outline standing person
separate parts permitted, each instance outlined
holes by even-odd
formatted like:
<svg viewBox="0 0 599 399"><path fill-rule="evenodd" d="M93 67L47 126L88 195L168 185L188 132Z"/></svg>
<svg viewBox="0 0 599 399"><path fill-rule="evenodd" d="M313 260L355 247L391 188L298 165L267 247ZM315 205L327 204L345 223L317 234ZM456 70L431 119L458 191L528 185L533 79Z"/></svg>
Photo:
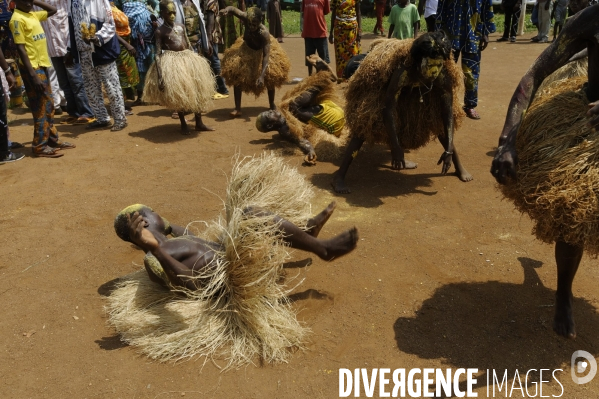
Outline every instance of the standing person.
<svg viewBox="0 0 599 399"><path fill-rule="evenodd" d="M435 32L435 23L437 15L436 14L437 12L438 0L419 0L418 10L419 14L423 14L426 24L427 28L427 32Z"/></svg>
<svg viewBox="0 0 599 399"><path fill-rule="evenodd" d="M477 120L481 117L475 109L478 103L478 83L480 72L481 53L488 46L488 35L496 30L494 22L494 17L491 0L439 0L437 12L437 28L445 31L451 39L454 58L457 63L460 56L465 83L464 110L468 118Z"/></svg>
<svg viewBox="0 0 599 399"><path fill-rule="evenodd" d="M360 0L333 0L331 4L332 13L331 22L331 29L329 37L329 42L335 46L335 56L337 77L342 76L344 68L349 60L354 56L360 54L360 44L362 32L361 25L361 21Z"/></svg>
<svg viewBox="0 0 599 399"><path fill-rule="evenodd" d="M23 159L25 155L23 154L16 154L12 152L8 136L8 124L6 112L6 101L4 95L0 95L0 164L14 162ZM7 63L0 48L0 67L5 75L9 88L13 87L15 83L15 78L12 73L11 69Z"/></svg>
<svg viewBox="0 0 599 399"><path fill-rule="evenodd" d="M71 7L72 15L69 21L72 25L71 50L77 53L80 59L88 99L96 117L96 121L89 124L87 129L110 127L110 118L104 105L102 86L103 84L109 100L111 112L114 119L111 131L120 131L127 126L124 102L120 84L118 72L115 61L120 54L120 48L116 33L111 7L108 0L72 0Z"/></svg>
<svg viewBox="0 0 599 399"><path fill-rule="evenodd" d="M318 52L318 56L328 64L330 63L327 39L327 28L325 19L325 15L329 14L330 10L330 5L329 0L303 0L301 6L301 10L303 14L303 21L302 38L304 38L305 52L305 56L307 57ZM313 64L309 62L306 57L306 65L308 68L308 75L312 75L313 68Z"/></svg>
<svg viewBox="0 0 599 399"><path fill-rule="evenodd" d="M550 8L551 4L551 0L537 0L538 10L538 35L531 39L532 42L542 43L546 43L549 41L548 37L550 29L551 21L551 13Z"/></svg>
<svg viewBox="0 0 599 399"><path fill-rule="evenodd" d="M54 69L58 85L64 94L66 101L67 112L69 116L66 121L69 123L82 124L86 124L93 121L94 115L88 101L84 86L80 63L75 63L68 49L70 45L69 37L68 12L68 0L48 0L47 3L54 6L57 10L56 14L47 20L41 23L46 35L48 52ZM55 108L60 105L55 103Z"/></svg>
<svg viewBox="0 0 599 399"><path fill-rule="evenodd" d="M497 40L499 42L503 42L507 41L514 42L516 41L516 36L517 32L518 22L520 18L521 10L521 0L502 0L502 7L505 13L504 33L503 33L502 37Z"/></svg>
<svg viewBox="0 0 599 399"><path fill-rule="evenodd" d="M553 33L553 37L552 41L555 41L557 36L561 31L565 22L567 16L568 6L569 0L555 0L551 16L551 19L555 18L554 28Z"/></svg>
<svg viewBox="0 0 599 399"><path fill-rule="evenodd" d="M418 34L419 29L420 17L416 6L408 0L399 0L398 4L394 5L389 16L388 20L390 24L388 38L395 37L393 38L400 39L415 38Z"/></svg>
<svg viewBox="0 0 599 399"><path fill-rule="evenodd" d="M206 32L210 47L212 48L212 54L208 57L213 74L214 73L216 81L216 94L212 97L215 99L223 99L229 97L229 92L224 79L221 75L221 63L218 55L219 51L219 45L223 45L223 38L219 18L220 7L219 0L205 0L204 7L204 12L206 20Z"/></svg>
<svg viewBox="0 0 599 399"><path fill-rule="evenodd" d="M511 99L491 171L505 197L513 201L517 209L528 214L534 223L533 234L545 243L554 243L557 272L557 284L553 330L558 334L567 338L576 338L576 330L573 318L573 282L584 252L592 256L599 254L599 207L597 201L597 180L599 165L596 158L599 126L599 48L596 41L599 36L599 3L580 11L589 4L586 0L571 1L571 9L575 13L556 40L542 52L520 81ZM586 49L588 53L588 76L561 80L549 90L539 91L539 87L548 76L569 62L572 57Z"/></svg>
<svg viewBox="0 0 599 399"><path fill-rule="evenodd" d="M176 6L172 0L160 0L160 12L164 22L162 26L156 30L157 59L148 72L148 81L143 93L143 100L152 103L158 103L170 109L176 109L181 123L181 133L185 135L190 134L185 118L185 112L193 112L195 116L195 131L211 131L212 129L203 124L200 112L205 112L214 91L214 79L206 59L192 51L191 45L187 37L185 27L176 23Z"/></svg>
<svg viewBox="0 0 599 399"><path fill-rule="evenodd" d="M221 16L219 21L221 26L223 41L223 45L218 49L223 52L234 44L238 37L242 37L244 32L244 25L241 20L232 15ZM223 0L223 4L220 5L221 8L232 6L244 11L246 10L245 0Z"/></svg>
<svg viewBox="0 0 599 399"><path fill-rule="evenodd" d="M15 10L11 19L10 26L20 59L20 67L34 121L34 133L32 148L34 156L55 158L64 155L58 150L75 148L74 144L60 141L54 123L54 107L47 69L52 65L48 55L46 39L40 20L45 20L56 13L56 8L39 0L17 0ZM40 7L43 11L31 11L34 5Z"/></svg>
<svg viewBox="0 0 599 399"><path fill-rule="evenodd" d="M386 0L376 0L375 2L376 16L377 20L373 32L376 35L380 30L381 35L385 35L383 24L383 21L386 4Z"/></svg>
<svg viewBox="0 0 599 399"><path fill-rule="evenodd" d="M147 1L145 0L115 0L114 5L125 13L129 21L129 25L131 30L130 41L135 50L135 56L139 78L139 83L137 87L138 100L133 105L142 105L141 98L144 86L146 74L155 57L154 34L151 18L151 13L147 7L156 8L157 4L156 0Z"/></svg>
<svg viewBox="0 0 599 399"><path fill-rule="evenodd" d="M262 14L261 10L256 7L250 7L246 13L234 7L227 7L219 13L223 15L232 14L245 23L245 31L243 39L239 38L233 47L226 50L223 60L223 75L230 85L234 85L234 95L235 109L230 115L235 118L241 116L241 104L242 92L252 93L257 97L266 90L268 94L269 108L275 110L276 106L274 102L275 96L275 89L287 81L290 68L290 61L282 47L269 33L266 28L261 22Z"/></svg>
<svg viewBox="0 0 599 399"><path fill-rule="evenodd" d="M128 18L126 14L111 3L111 8L113 15L117 37L121 48L119 56L116 61L120 84L124 97L130 100L135 100L135 91L140 81L136 60L136 49L130 44L131 30ZM133 113L126 106L126 114L129 115Z"/></svg>
<svg viewBox="0 0 599 399"><path fill-rule="evenodd" d="M280 0L269 0L267 7L267 20L269 24L269 33L276 38L279 43L283 42L284 33L282 24L282 20L281 7Z"/></svg>

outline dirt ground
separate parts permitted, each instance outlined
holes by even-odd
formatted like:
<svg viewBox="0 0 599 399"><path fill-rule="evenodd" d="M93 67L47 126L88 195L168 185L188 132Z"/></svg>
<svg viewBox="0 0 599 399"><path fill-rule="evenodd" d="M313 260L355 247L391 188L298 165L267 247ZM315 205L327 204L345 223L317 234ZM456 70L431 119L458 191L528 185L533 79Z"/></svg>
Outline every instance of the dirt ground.
<svg viewBox="0 0 599 399"><path fill-rule="evenodd" d="M283 149L276 135L256 132L254 117L268 106L266 97L243 97L244 119L230 120L234 97L217 101L203 120L217 131L182 137L168 111L155 106L137 107L124 132L87 131L81 126L59 125L61 137L78 145L59 159L31 159L32 118L26 108L9 112L12 139L26 144L24 161L0 166L1 214L0 300L0 398L304 398L331 398L339 395L339 368L479 368L478 397L486 397L486 368L523 374L530 369L564 369L556 374L564 388L563 398L599 397L598 381L576 386L570 378L570 355L579 348L599 356L599 300L595 289L599 276L592 259L585 256L575 282L575 315L579 337L571 342L556 336L551 330L556 274L552 247L536 241L531 234L531 222L500 197L488 169L515 85L545 45L530 44L527 36L513 44L495 43L496 33L483 57L478 121L466 120L455 139L465 165L476 179L464 184L454 176L442 176L436 162L443 149L437 141L405 157L420 163L417 170L400 172L390 170L390 154L385 147L370 147L358 156L347 177L354 193L335 196L328 183L337 165L321 161L316 167L303 167L301 156L285 156L316 186L315 211L335 200L339 207L320 235L328 237L356 225L361 237L355 252L330 264L313 257L312 266L296 270L306 280L294 294L301 318L313 330L306 350L295 353L289 364L258 365L222 373L214 363L200 359L174 364L153 362L120 342L117 333L107 325L103 305L113 280L139 269L144 253L116 237L112 225L115 214L126 205L139 202L152 206L178 225L194 220L211 220L221 211L226 179L234 154L251 155L266 149ZM291 77L305 77L302 38L289 36L283 45L292 60ZM544 384L543 395L559 395L561 387L555 381ZM539 374L528 376L531 396ZM277 93L277 100L291 87L290 83ZM296 261L308 258L305 253L295 252ZM366 35L365 47L374 35Z"/></svg>

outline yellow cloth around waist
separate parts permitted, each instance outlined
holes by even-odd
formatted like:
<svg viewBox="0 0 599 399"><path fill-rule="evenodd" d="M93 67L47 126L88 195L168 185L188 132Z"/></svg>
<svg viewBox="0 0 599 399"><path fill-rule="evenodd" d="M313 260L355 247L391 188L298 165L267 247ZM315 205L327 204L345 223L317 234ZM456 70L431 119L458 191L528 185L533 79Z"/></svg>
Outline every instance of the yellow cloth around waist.
<svg viewBox="0 0 599 399"><path fill-rule="evenodd" d="M311 118L310 122L329 133L339 137L345 124L345 118L343 109L330 100L324 100L321 104L322 110Z"/></svg>

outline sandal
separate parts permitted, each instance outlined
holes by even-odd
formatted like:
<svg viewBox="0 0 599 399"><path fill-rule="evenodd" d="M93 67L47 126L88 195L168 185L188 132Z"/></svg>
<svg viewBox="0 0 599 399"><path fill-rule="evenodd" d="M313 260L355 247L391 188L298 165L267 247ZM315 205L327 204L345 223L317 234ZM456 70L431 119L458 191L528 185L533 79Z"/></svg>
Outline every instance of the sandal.
<svg viewBox="0 0 599 399"><path fill-rule="evenodd" d="M85 128L89 130L99 128L106 128L111 126L111 122L110 121L102 122L96 120L93 122L89 123Z"/></svg>
<svg viewBox="0 0 599 399"><path fill-rule="evenodd" d="M24 145L18 142L16 142L12 141L10 147L8 147L12 150L17 149L24 148Z"/></svg>
<svg viewBox="0 0 599 399"><path fill-rule="evenodd" d="M66 118L65 118L60 121L60 124L72 124L76 122L78 118L75 116L70 116Z"/></svg>
<svg viewBox="0 0 599 399"><path fill-rule="evenodd" d="M77 118L75 122L72 122L76 125L82 125L95 122L96 120L95 118L91 117L86 117L82 116L78 118Z"/></svg>
<svg viewBox="0 0 599 399"><path fill-rule="evenodd" d="M51 144L48 145L48 148L49 147L57 151L57 150L61 150L70 149L76 148L76 145L68 142L61 141L59 140L58 142Z"/></svg>
<svg viewBox="0 0 599 399"><path fill-rule="evenodd" d="M473 108L464 108L464 111L467 117L474 120L478 120L481 118L477 111Z"/></svg>
<svg viewBox="0 0 599 399"><path fill-rule="evenodd" d="M61 157L65 154L59 153L58 153L52 148L48 146L47 146L42 149L42 150L38 152L34 151L33 154L34 157L39 157L56 158Z"/></svg>
<svg viewBox="0 0 599 399"><path fill-rule="evenodd" d="M127 123L126 121L118 121L120 122L115 122L111 129L110 130L114 132L122 130L129 125Z"/></svg>

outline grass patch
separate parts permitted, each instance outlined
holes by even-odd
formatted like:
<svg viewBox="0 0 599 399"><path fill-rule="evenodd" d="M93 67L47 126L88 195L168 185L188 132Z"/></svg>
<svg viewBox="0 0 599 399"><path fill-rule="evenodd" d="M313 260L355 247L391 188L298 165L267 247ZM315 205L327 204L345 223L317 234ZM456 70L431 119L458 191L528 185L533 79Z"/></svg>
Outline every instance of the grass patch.
<svg viewBox="0 0 599 399"><path fill-rule="evenodd" d="M286 35L295 34L300 34L300 14L298 11L288 10L283 10L282 13L283 25L284 31ZM362 31L366 33L373 32L376 21L376 17L366 16L362 16ZM502 33L504 30L504 14L496 13L495 16L495 21L497 32ZM530 22L530 12L527 13L525 31L530 32L536 31L536 27ZM386 32L388 31L388 27L387 16L385 16L383 24ZM330 28L330 19L331 13L325 17L327 23L327 27ZM425 29L426 25L423 17L421 20L421 27Z"/></svg>

